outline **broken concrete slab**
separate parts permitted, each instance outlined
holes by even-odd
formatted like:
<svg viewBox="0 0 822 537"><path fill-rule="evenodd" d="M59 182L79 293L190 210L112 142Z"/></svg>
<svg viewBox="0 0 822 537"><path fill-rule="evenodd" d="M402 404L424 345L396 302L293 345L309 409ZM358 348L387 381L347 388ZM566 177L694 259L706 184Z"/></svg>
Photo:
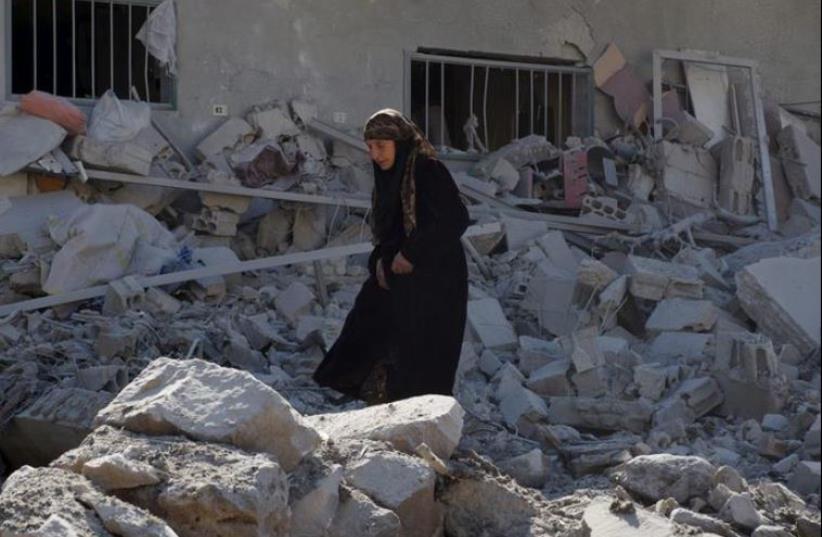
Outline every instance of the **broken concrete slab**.
<svg viewBox="0 0 822 537"><path fill-rule="evenodd" d="M565 396L573 395L573 389L569 381L568 376L571 363L566 360L558 360L549 363L532 372L529 377L527 383L527 388L544 397Z"/></svg>
<svg viewBox="0 0 822 537"><path fill-rule="evenodd" d="M515 251L524 247L529 241L534 240L544 235L548 230L548 226L546 222L508 217L503 217L502 222L505 232L507 246L510 251Z"/></svg>
<svg viewBox="0 0 822 537"><path fill-rule="evenodd" d="M26 466L14 473L4 485L0 500L0 535L29 535L37 537L68 537L91 535L103 537L171 537L177 535L166 523L147 511L102 493L93 486L91 482L82 476L65 470L54 468L34 468Z"/></svg>
<svg viewBox="0 0 822 537"><path fill-rule="evenodd" d="M380 452L368 454L358 461L351 462L346 469L346 480L349 484L366 493L378 504L395 512L399 517L401 524L401 537L431 537L440 526L442 514L434 499L435 473L424 463L417 458L399 453Z"/></svg>
<svg viewBox="0 0 822 537"><path fill-rule="evenodd" d="M747 493L734 494L726 501L719 514L720 518L748 531L751 531L763 524L764 520L762 516L757 510L752 497Z"/></svg>
<svg viewBox="0 0 822 537"><path fill-rule="evenodd" d="M579 326L580 315L573 306L576 278L575 274L564 269L548 259L537 265L528 283L527 293L522 303L523 307L533 312L537 317L541 326L553 334L559 336L569 334Z"/></svg>
<svg viewBox="0 0 822 537"><path fill-rule="evenodd" d="M788 487L803 497L810 494L819 493L822 476L822 468L819 461L800 461L794 468L794 470L787 484Z"/></svg>
<svg viewBox="0 0 822 537"><path fill-rule="evenodd" d="M662 167L658 186L665 196L684 202L693 207L708 209L712 207L718 174L718 164L710 152L704 149L664 141L659 143L656 149L658 162L662 163Z"/></svg>
<svg viewBox="0 0 822 537"><path fill-rule="evenodd" d="M284 398L246 372L220 367L202 360L175 360L167 358L159 358L150 363L107 407L100 411L94 422L99 425L106 424L145 434L183 434L189 437L207 441L224 442L249 450L271 453L287 471L295 467L302 457L311 452L321 442L320 434L308 425ZM163 390L157 391L157 386L163 386Z"/></svg>
<svg viewBox="0 0 822 537"><path fill-rule="evenodd" d="M241 142L253 136L254 128L241 118L229 118L197 145L196 151L199 157L207 160L216 156L222 156L224 150L234 148Z"/></svg>
<svg viewBox="0 0 822 537"><path fill-rule="evenodd" d="M609 475L614 482L647 501L653 502L670 497L676 499L681 505L693 498L706 496L711 487L716 468L703 458L690 456L679 456L662 453L650 455L641 455L615 468Z"/></svg>
<svg viewBox="0 0 822 537"><path fill-rule="evenodd" d="M693 300L677 298L660 300L645 324L645 329L652 332L675 331L685 331L706 332L711 330L718 317L718 311L712 302L705 300Z"/></svg>
<svg viewBox="0 0 822 537"><path fill-rule="evenodd" d="M717 202L724 209L734 214L745 216L754 212L755 208L753 193L755 174L755 143L753 139L741 136L730 136L720 144L719 187Z"/></svg>
<svg viewBox="0 0 822 537"><path fill-rule="evenodd" d="M631 255L629 255L625 267L625 273L630 275L629 291L636 297L645 299L658 301L664 298L674 298L678 297L698 299L702 298L704 285L699 276L699 272L693 267L675 263L670 263L654 259Z"/></svg>
<svg viewBox="0 0 822 537"><path fill-rule="evenodd" d="M599 334L597 327L592 327L574 332L567 338L567 342L564 346L569 349L570 358L577 372L582 373L601 366L605 364L605 356L601 350L598 341Z"/></svg>
<svg viewBox="0 0 822 537"><path fill-rule="evenodd" d="M548 416L548 410L543 399L533 392L520 385L511 385L510 389L506 390L500 401L500 409L507 424L526 435L531 434L534 430L534 424Z"/></svg>
<svg viewBox="0 0 822 537"><path fill-rule="evenodd" d="M114 453L90 460L83 465L81 473L99 487L106 491L128 489L158 484L162 479L161 473L151 465L141 461L127 458L121 453Z"/></svg>
<svg viewBox="0 0 822 537"><path fill-rule="evenodd" d="M269 454L253 454L227 445L191 441L179 436L146 436L103 425L97 429L76 449L64 455L53 463L55 467L94 477L104 477L106 483L113 484L108 475L86 468L88 464L96 465L101 458L120 455L128 460L153 467L163 478L156 483L130 488L131 482L123 482L128 488L115 490L118 496L163 518L181 537L237 535L287 535L289 520L289 489L287 475Z"/></svg>
<svg viewBox="0 0 822 537"><path fill-rule="evenodd" d="M273 108L253 110L248 116L249 121L254 127L260 131L262 137L272 140L277 140L282 136L295 136L301 133L299 128L292 120L287 112L278 107L271 107Z"/></svg>
<svg viewBox="0 0 822 537"><path fill-rule="evenodd" d="M332 414L323 414L306 417L305 422L333 439L350 438L363 438L388 442L397 449L411 455L416 454L416 448L423 443L427 444L436 455L446 460L450 457L461 438L464 412L459 403L452 397L437 395L427 395L407 399L388 404L372 406L364 409Z"/></svg>
<svg viewBox="0 0 822 537"><path fill-rule="evenodd" d="M820 146L812 140L804 133L793 125L789 125L782 129L777 136L784 169L791 188L796 196L808 200L812 199L819 200L822 196L822 188L820 184L822 172L820 161Z"/></svg>
<svg viewBox="0 0 822 537"><path fill-rule="evenodd" d="M506 317L498 301L492 298L476 300L469 300L467 308L467 317L469 325L484 347L490 349L508 349L516 347L517 341L516 335L512 326Z"/></svg>
<svg viewBox="0 0 822 537"><path fill-rule="evenodd" d="M401 525L399 517L392 511L379 506L372 501L369 497L355 489L350 489L345 495L341 494L340 504L336 515L328 531L328 537L347 537L351 536L374 537L400 537Z"/></svg>
<svg viewBox="0 0 822 537"><path fill-rule="evenodd" d="M625 401L607 397L598 399L579 397L552 397L549 400L548 417L549 423L599 430L621 431L626 430L637 433L641 433L649 429L654 408L646 401Z"/></svg>
<svg viewBox="0 0 822 537"><path fill-rule="evenodd" d="M292 324L296 324L300 317L310 312L311 305L315 299L313 292L304 284L297 281L278 294L274 301L277 311L287 319Z"/></svg>
<svg viewBox="0 0 822 537"><path fill-rule="evenodd" d="M712 517L683 508L675 508L670 515L670 519L675 523L700 529L709 534L713 534L725 537L741 537L729 524Z"/></svg>
<svg viewBox="0 0 822 537"><path fill-rule="evenodd" d="M705 334L682 332L662 332L653 340L645 353L649 360L659 361L665 363L674 363L680 358L688 358L712 355L714 348L715 336L711 334Z"/></svg>
<svg viewBox="0 0 822 537"><path fill-rule="evenodd" d="M14 466L31 465L46 465L63 453L78 446L91 430L94 416L113 399L113 395L106 392L97 392L76 388L65 388L55 387L45 393L13 418L0 439L0 452L8 463Z"/></svg>
<svg viewBox="0 0 822 537"><path fill-rule="evenodd" d="M612 508L613 502L606 498L594 500L585 510L583 514L583 519L586 525L590 530L589 537L668 537L674 534L674 526L669 520L652 512L632 506L630 512L623 513L617 512Z"/></svg>
<svg viewBox="0 0 822 537"><path fill-rule="evenodd" d="M779 412L787 401L788 389L787 380L781 372L771 340L759 334L752 334L745 332L722 332L717 335L715 357L712 371L726 397L720 410L723 415L733 415L760 420L765 414Z"/></svg>
<svg viewBox="0 0 822 537"><path fill-rule="evenodd" d="M729 93L730 83L727 68L723 65L718 65L690 62L682 62L696 118L712 130L713 134L711 139L706 145L711 148L725 138L727 132L734 130L731 117Z"/></svg>
<svg viewBox="0 0 822 537"><path fill-rule="evenodd" d="M498 464L499 468L513 477L519 483L523 486L540 489L544 486L549 476L549 468L547 458L540 448L536 448L521 455L507 459Z"/></svg>
<svg viewBox="0 0 822 537"><path fill-rule="evenodd" d="M793 343L804 355L820 347L822 340L820 333L822 322L818 298L822 292L819 274L822 269L819 256L807 260L787 257L764 259L747 267L736 273L737 296L743 309L755 321L760 329L777 343ZM785 274L790 274L791 278L786 278Z"/></svg>

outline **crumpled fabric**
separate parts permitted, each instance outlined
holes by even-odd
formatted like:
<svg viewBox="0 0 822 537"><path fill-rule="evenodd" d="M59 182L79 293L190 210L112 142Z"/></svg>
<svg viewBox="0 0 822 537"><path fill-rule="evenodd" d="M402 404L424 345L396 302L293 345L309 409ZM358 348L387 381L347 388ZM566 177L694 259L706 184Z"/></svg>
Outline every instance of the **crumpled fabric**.
<svg viewBox="0 0 822 537"><path fill-rule="evenodd" d="M169 74L177 76L176 63L177 59L175 50L176 44L176 14L173 0L165 0L153 10L138 32L136 36L146 47L149 53L159 61L162 66L167 68Z"/></svg>
<svg viewBox="0 0 822 537"><path fill-rule="evenodd" d="M49 232L52 239L62 247L53 258L48 277L42 288L49 294L59 294L106 283L130 275L150 275L160 273L164 266L175 261L177 256L177 243L174 235L149 214L133 205L109 205L97 204L82 207L64 219L56 219L49 222Z"/></svg>

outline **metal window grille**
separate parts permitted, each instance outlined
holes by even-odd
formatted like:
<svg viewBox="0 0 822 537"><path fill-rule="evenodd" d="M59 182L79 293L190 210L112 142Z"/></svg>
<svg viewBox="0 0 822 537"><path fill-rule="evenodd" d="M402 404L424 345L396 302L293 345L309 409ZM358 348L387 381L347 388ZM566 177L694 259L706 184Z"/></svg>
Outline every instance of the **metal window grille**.
<svg viewBox="0 0 822 537"><path fill-rule="evenodd" d="M462 127L471 115L475 115L479 123L478 133L490 151L515 139L532 134L543 135L557 146L569 136L587 136L593 134L593 77L590 67L504 61L412 52L405 52L404 112L416 121L435 146L463 148L465 143Z"/></svg>
<svg viewBox="0 0 822 537"><path fill-rule="evenodd" d="M20 95L36 89L82 102L94 100L111 88L120 99L130 99L136 94L141 99L156 105L172 105L175 87L173 81L135 36L160 0L6 0L7 70L10 95Z"/></svg>

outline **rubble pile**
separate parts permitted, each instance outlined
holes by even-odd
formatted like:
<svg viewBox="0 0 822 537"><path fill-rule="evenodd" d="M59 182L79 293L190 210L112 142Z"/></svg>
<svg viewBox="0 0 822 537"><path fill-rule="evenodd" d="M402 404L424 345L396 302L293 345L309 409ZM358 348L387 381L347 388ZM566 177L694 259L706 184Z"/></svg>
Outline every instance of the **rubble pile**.
<svg viewBox="0 0 822 537"><path fill-rule="evenodd" d="M317 120L317 109L301 101L268 103L226 120L196 146L193 160L170 140L142 105L104 96L83 128L70 104L35 96L54 113L3 110L0 130L19 142L0 149L0 483L0 535L198 535L391 536L560 535L569 537L697 534L808 537L820 532L820 148L794 120L768 128L774 206L769 203L757 137L740 125L720 125L665 93L665 128L659 141L650 136L649 104L626 101L613 77L636 82L632 69L613 47L594 66L596 85L612 98L627 129L609 136L570 137L558 146L535 134L484 153L453 173L476 225L501 224L465 237L470 282L467 325L453 397L428 396L372 407L316 385L310 377L337 335L367 273L369 195L373 179L360 141ZM651 99L641 80L635 95Z"/></svg>

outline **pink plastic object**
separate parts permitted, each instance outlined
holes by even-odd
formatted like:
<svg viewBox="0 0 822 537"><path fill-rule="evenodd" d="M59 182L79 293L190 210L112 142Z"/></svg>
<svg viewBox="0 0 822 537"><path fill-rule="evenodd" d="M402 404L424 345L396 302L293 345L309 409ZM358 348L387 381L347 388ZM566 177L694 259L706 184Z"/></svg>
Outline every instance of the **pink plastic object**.
<svg viewBox="0 0 822 537"><path fill-rule="evenodd" d="M40 91L34 90L22 97L20 103L20 110L32 115L47 119L63 127L72 135L86 134L86 116L80 109L65 99Z"/></svg>

